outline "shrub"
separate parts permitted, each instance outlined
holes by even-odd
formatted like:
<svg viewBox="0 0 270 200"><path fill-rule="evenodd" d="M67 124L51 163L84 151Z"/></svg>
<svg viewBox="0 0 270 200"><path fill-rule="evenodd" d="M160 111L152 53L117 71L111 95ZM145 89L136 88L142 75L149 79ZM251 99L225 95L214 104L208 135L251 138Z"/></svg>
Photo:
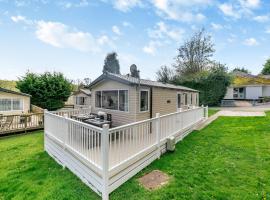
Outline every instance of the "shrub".
<svg viewBox="0 0 270 200"><path fill-rule="evenodd" d="M19 79L16 87L22 92L32 95L31 99L31 103L33 104L49 110L55 110L63 107L65 102L71 94L72 90L72 85L70 81L66 79L62 73L58 73L56 72L52 73L46 72L42 74L38 74L27 72L26 75Z"/></svg>

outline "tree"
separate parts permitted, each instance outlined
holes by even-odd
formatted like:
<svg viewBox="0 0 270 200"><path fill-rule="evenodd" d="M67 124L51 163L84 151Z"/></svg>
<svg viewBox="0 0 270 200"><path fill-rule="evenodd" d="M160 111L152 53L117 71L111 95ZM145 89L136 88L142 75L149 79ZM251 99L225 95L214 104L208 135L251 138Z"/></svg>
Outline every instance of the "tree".
<svg viewBox="0 0 270 200"><path fill-rule="evenodd" d="M72 83L64 77L62 73L53 72L55 73L46 72L42 74L38 74L27 72L25 76L21 77L17 83L17 88L22 92L32 95L31 100L32 104L39 106L45 109L51 110L55 110L63 107L65 102L71 94L72 90Z"/></svg>
<svg viewBox="0 0 270 200"><path fill-rule="evenodd" d="M173 70L168 67L164 65L165 66L161 66L161 67L156 73L157 77L157 81L164 83L169 83L173 80L174 74Z"/></svg>
<svg viewBox="0 0 270 200"><path fill-rule="evenodd" d="M214 52L215 52L214 48L214 44L212 43L212 39L210 35L207 35L204 29L201 30L197 32L178 49L178 54L176 58L176 62L175 65L174 65L179 76L186 76L193 75L202 71L207 70L208 67Z"/></svg>
<svg viewBox="0 0 270 200"><path fill-rule="evenodd" d="M264 66L261 73L264 75L270 75L270 59L268 59L264 65Z"/></svg>
<svg viewBox="0 0 270 200"><path fill-rule="evenodd" d="M229 74L227 73L227 69L224 65L214 62L216 63L212 63L212 67L207 71L196 75L191 78L186 78L178 79L174 80L176 84L181 85L192 88L200 91L200 97L199 99L201 104L212 106L216 106L220 104L221 101L224 97L227 91L227 87L229 86L231 82L231 78Z"/></svg>
<svg viewBox="0 0 270 200"><path fill-rule="evenodd" d="M117 58L117 53L115 52L114 52L107 54L107 55L104 61L103 72L103 73L108 72L116 74L120 74L120 67L119 62Z"/></svg>
<svg viewBox="0 0 270 200"><path fill-rule="evenodd" d="M247 69L246 70L243 66L242 68L237 67L233 69L232 72L242 72L248 74L251 72Z"/></svg>

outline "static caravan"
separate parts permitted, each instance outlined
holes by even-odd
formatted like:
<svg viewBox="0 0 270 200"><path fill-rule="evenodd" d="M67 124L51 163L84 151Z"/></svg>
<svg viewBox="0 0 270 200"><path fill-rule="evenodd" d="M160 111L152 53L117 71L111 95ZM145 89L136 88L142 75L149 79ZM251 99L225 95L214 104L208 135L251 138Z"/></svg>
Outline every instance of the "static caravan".
<svg viewBox="0 0 270 200"><path fill-rule="evenodd" d="M148 80L136 78L129 75L124 75L114 74L106 72L91 83L90 87L92 95L91 104L92 112L96 113L102 111L112 115L113 126L118 126L155 117L157 112L163 115L176 112L180 109L185 109L199 105L199 91L190 88Z"/></svg>
<svg viewBox="0 0 270 200"><path fill-rule="evenodd" d="M0 87L0 114L3 115L15 115L29 113L30 111L30 105L31 107L30 99L31 95L3 88Z"/></svg>

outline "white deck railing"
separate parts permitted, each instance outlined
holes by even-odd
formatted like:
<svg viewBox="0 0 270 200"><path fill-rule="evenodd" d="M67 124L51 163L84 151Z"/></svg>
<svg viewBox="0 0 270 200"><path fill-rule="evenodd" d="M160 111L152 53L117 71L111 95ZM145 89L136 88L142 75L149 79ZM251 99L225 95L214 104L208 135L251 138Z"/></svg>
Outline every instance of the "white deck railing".
<svg viewBox="0 0 270 200"><path fill-rule="evenodd" d="M46 148L46 137L61 145L64 150L63 152L68 152L78 160L81 161L90 169L91 173L94 173L92 178L86 178L91 187L101 195L104 199L108 199L109 192L111 192L154 160L160 157L161 153L166 151L166 139L172 136L178 137L179 141L188 133L200 122L208 117L208 107L199 107L196 108L161 116L158 113L155 118L150 119L110 129L106 124L103 129L68 118L73 114L92 112L88 109L81 109L74 111L64 111L52 113L45 111L45 149L51 154L58 154ZM71 170L83 180L85 177L77 174L81 169L78 165L78 169L72 168L76 165L71 165ZM61 152L59 154L57 159L64 163L70 164L67 158L61 158ZM94 177L101 182L92 181Z"/></svg>
<svg viewBox="0 0 270 200"><path fill-rule="evenodd" d="M54 111L49 111L52 113L57 115L69 117L73 115L84 114L91 113L91 107L87 108L73 109L65 109Z"/></svg>

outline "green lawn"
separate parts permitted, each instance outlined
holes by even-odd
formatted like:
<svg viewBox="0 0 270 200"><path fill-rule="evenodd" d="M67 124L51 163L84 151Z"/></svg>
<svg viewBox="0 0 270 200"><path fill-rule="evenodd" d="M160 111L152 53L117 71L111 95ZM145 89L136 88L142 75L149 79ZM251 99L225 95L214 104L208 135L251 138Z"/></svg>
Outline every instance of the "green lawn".
<svg viewBox="0 0 270 200"><path fill-rule="evenodd" d="M215 114L219 111L218 109L210 108L208 110L208 117L209 117Z"/></svg>
<svg viewBox="0 0 270 200"><path fill-rule="evenodd" d="M206 128L201 131L196 131L191 134L182 142L177 144L176 152L172 153L168 153L153 163L110 195L110 199L115 200L127 199L132 200L139 200L148 199L150 200L197 199L270 199L270 115L266 117L250 117L246 118L234 117L222 117L215 121ZM40 131L38 133L4 139L0 139L0 155L1 159L0 168L0 199L87 199L94 200L100 198L72 174L68 170L64 170L51 159L43 150L43 136ZM167 173L171 176L170 184L158 190L151 192L144 189L138 184L137 178L143 174L155 169L158 169Z"/></svg>

